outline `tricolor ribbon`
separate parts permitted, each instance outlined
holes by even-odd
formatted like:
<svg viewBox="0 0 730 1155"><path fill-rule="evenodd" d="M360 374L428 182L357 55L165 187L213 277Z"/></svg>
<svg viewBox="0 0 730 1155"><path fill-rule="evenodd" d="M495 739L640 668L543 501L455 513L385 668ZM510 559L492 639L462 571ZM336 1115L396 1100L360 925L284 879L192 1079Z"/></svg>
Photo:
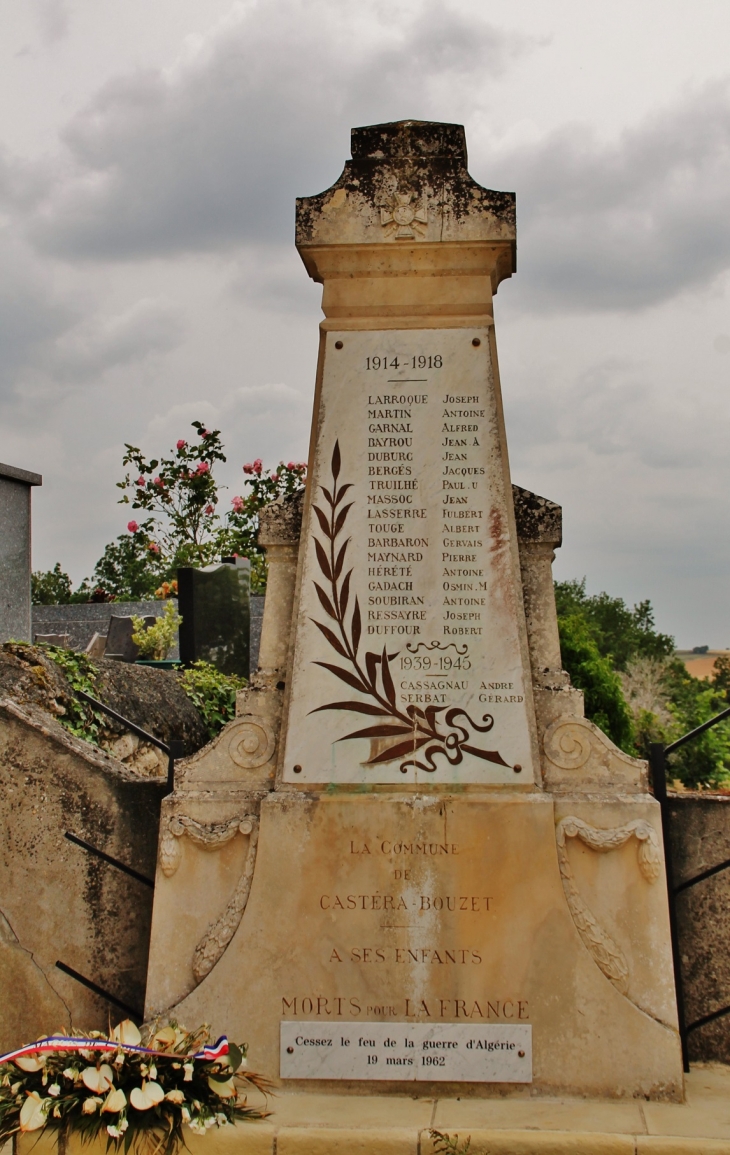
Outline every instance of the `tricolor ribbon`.
<svg viewBox="0 0 730 1155"><path fill-rule="evenodd" d="M168 1051L158 1051L138 1045L128 1044L111 1040L59 1035L48 1037L26 1045L16 1050L0 1055L0 1064L11 1062L20 1057L56 1052L75 1052L89 1050L111 1053L121 1051L145 1055L156 1058L174 1059L180 1061L191 1060L216 1061L227 1055L229 1051L228 1039L225 1035L220 1037L214 1045L206 1045L199 1051L189 1056Z"/></svg>

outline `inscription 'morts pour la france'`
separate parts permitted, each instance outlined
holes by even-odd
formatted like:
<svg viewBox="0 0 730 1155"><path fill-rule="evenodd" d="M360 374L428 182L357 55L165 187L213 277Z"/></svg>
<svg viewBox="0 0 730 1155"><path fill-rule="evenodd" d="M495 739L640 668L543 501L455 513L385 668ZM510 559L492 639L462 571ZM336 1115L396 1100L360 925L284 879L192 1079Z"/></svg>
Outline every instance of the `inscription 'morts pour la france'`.
<svg viewBox="0 0 730 1155"><path fill-rule="evenodd" d="M510 547L505 464L486 328L328 333L309 513L307 520L283 778L293 782L442 782L530 784L533 774L515 596L514 553Z"/></svg>

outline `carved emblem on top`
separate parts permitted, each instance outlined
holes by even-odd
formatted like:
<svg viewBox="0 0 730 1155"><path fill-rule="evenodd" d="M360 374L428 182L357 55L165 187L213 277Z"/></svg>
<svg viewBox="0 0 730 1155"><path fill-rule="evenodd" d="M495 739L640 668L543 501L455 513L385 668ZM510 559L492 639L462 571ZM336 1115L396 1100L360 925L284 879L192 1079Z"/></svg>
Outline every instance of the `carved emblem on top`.
<svg viewBox="0 0 730 1155"><path fill-rule="evenodd" d="M352 129L351 142L352 156L335 184L319 195L297 199L296 241L303 255L309 246L351 244L355 245L416 240L429 244L448 242L486 242L500 247L499 279L511 275L514 265L515 221L515 194L487 189L478 184L468 172L465 135L462 125L433 122L403 121Z"/></svg>
<svg viewBox="0 0 730 1155"><path fill-rule="evenodd" d="M395 229L395 239L412 239L424 236L428 222L428 214L424 203L414 204L414 192L408 192L402 193L396 192L393 196L390 208L380 207L381 225L391 232Z"/></svg>

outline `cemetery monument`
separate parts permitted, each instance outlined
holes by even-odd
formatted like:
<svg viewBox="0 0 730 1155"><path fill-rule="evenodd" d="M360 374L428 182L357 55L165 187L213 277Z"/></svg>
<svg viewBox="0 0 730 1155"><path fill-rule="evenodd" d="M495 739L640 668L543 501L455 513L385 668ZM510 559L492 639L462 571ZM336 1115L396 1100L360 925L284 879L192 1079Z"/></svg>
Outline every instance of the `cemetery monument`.
<svg viewBox="0 0 730 1155"><path fill-rule="evenodd" d="M682 1077L659 810L648 788L646 763L628 757L583 716L582 699L561 669L550 561L561 539L559 506L511 484L495 340L492 297L515 268L515 197L480 187L468 174L464 131L459 125L407 121L352 130L352 157L332 189L297 203L297 246L309 274L323 286L321 335L307 487L300 531L296 503L279 503L262 522L271 568L258 671L239 706L239 715L208 750L182 764L175 791L163 804L146 1015L168 1012L185 1023L204 1021L248 1041L251 1068L302 1091L383 1089L427 1095L447 1083L459 1096L536 1092L682 1098Z"/></svg>
<svg viewBox="0 0 730 1155"><path fill-rule="evenodd" d="M0 642L11 640L31 641L31 489L42 484L41 475L24 469L0 463Z"/></svg>

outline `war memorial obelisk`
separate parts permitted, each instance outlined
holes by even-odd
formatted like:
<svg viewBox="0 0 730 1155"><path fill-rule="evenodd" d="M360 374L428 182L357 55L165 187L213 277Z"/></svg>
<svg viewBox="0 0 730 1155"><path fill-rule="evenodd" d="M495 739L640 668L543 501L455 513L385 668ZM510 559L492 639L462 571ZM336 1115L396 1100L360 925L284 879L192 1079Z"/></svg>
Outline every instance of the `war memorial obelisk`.
<svg viewBox="0 0 730 1155"><path fill-rule="evenodd" d="M448 1084L459 1096L536 1092L681 1098L682 1068L674 990L659 808L648 790L646 765L623 754L583 715L582 696L562 673L550 565L561 535L559 506L511 485L494 334L493 295L515 268L515 196L481 188L468 174L464 130L456 125L407 121L352 130L352 157L332 189L297 203L297 246L310 276L323 284L321 337L305 503L284 502L261 518L270 569L259 668L235 718L212 747L184 763L163 810L146 1013L172 1013L183 1022L207 1021L250 1044L249 1065L287 1087L360 1093L367 1087L427 1095Z"/></svg>

